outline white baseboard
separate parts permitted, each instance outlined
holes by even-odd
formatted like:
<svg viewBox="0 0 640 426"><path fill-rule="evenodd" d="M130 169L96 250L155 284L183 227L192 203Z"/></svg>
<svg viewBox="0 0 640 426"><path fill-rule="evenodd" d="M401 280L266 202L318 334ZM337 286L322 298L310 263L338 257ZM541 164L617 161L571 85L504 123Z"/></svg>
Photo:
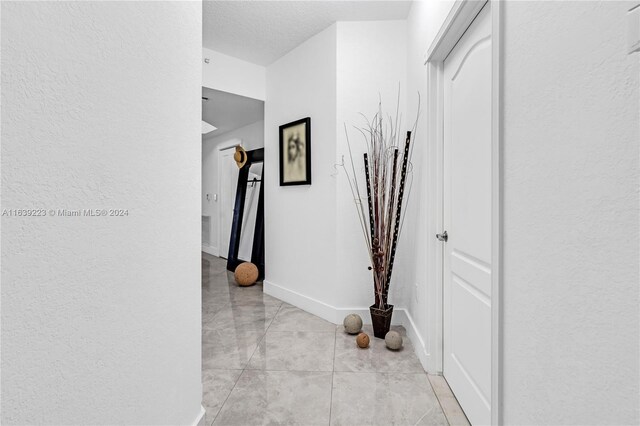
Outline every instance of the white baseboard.
<svg viewBox="0 0 640 426"><path fill-rule="evenodd" d="M413 343L414 350L423 368L426 372L430 372L432 368L430 360L430 355L425 344L424 340L419 332L415 323L408 310L402 309L404 315L403 324L407 332L407 335Z"/></svg>
<svg viewBox="0 0 640 426"><path fill-rule="evenodd" d="M195 420L192 424L194 426L205 426L206 424L206 412L205 408L201 405L199 414L198 415Z"/></svg>
<svg viewBox="0 0 640 426"><path fill-rule="evenodd" d="M263 280L263 291L267 294L297 307L335 324L342 323L342 318L338 319L338 313L335 307L332 306L325 303L277 285L267 280Z"/></svg>
<svg viewBox="0 0 640 426"><path fill-rule="evenodd" d="M369 307L338 308L325 303L316 299L312 298L265 280L263 283L263 291L267 294L335 324L341 324L345 316L352 313L359 314L365 324L371 324ZM424 340L418 331L413 319L409 313L405 308L394 307L394 313L392 317L392 325L403 325L407 332L407 336L411 339L415 352L425 371L430 371L430 355L427 350L425 345Z"/></svg>
<svg viewBox="0 0 640 426"><path fill-rule="evenodd" d="M211 245L202 244L202 246L201 251L214 256L219 257L219 251L217 247L209 246Z"/></svg>

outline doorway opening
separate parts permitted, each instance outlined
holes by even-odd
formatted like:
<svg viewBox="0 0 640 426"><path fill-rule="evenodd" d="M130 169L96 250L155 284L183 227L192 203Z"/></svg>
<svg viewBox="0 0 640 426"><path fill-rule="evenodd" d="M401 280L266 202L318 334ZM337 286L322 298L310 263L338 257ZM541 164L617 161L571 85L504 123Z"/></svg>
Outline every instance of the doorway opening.
<svg viewBox="0 0 640 426"><path fill-rule="evenodd" d="M202 136L202 251L210 255L227 259L228 255L233 221L239 169L234 157L237 145L248 151L264 148L264 101L254 99L230 93L203 87L202 120L216 128ZM257 182L248 186L242 219L243 223L241 238L240 253L246 255L247 250L251 251L261 182ZM261 181L262 167L256 164L250 171L251 176ZM240 256L238 257L249 262L251 256L247 258Z"/></svg>

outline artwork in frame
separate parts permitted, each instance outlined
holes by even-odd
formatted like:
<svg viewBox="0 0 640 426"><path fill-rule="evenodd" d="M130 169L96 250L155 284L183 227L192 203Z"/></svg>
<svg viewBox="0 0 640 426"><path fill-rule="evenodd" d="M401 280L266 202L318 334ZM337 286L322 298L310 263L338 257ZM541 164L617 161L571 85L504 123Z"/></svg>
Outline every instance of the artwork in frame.
<svg viewBox="0 0 640 426"><path fill-rule="evenodd" d="M279 126L279 154L280 176L280 186L301 185L311 185L311 136L310 118L307 117L284 125Z"/></svg>

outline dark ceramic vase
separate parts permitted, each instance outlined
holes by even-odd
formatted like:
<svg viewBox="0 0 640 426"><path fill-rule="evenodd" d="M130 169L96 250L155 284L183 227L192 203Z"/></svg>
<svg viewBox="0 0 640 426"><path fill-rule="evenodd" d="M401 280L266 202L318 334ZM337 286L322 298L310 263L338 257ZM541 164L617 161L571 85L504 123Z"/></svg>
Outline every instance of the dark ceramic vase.
<svg viewBox="0 0 640 426"><path fill-rule="evenodd" d="M387 309L382 310L377 308L377 305L373 305L369 307L372 320L373 329L375 338L379 338L384 339L390 328L393 309L393 305L387 305Z"/></svg>

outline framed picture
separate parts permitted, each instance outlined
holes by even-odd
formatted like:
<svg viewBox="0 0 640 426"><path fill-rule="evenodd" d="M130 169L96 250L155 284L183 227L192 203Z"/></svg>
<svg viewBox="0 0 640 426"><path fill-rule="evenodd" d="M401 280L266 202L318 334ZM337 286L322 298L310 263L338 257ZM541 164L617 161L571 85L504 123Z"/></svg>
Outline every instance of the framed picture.
<svg viewBox="0 0 640 426"><path fill-rule="evenodd" d="M308 117L280 126L279 129L279 146L280 186L301 185L311 185L311 148L310 141L311 137L310 118Z"/></svg>

